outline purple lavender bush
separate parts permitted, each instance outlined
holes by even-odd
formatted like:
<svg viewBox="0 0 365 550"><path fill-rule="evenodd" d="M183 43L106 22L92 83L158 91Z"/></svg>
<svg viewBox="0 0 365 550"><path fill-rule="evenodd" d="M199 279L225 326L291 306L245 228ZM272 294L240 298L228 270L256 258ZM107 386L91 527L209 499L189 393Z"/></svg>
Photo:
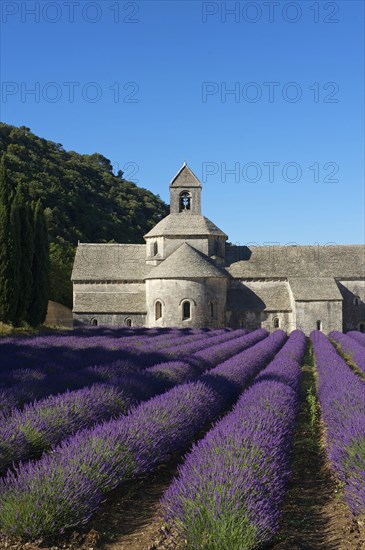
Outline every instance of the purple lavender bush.
<svg viewBox="0 0 365 550"><path fill-rule="evenodd" d="M74 331L66 335L53 334L45 336L21 337L11 337L0 340L0 353L2 358L1 373L8 377L13 369L38 368L42 370L53 365L58 366L62 365L70 369L78 369L94 364L108 363L120 359L121 352L127 355L138 356L146 347L146 355L156 352L163 348L186 340L208 338L212 331L167 329L157 334L153 329L142 331L136 330L136 335L118 336L120 329L114 329L98 333L90 330L88 335L83 334L79 335ZM150 365L158 361L154 360Z"/></svg>
<svg viewBox="0 0 365 550"><path fill-rule="evenodd" d="M351 331L347 333L347 336L349 336L363 346L365 346L365 333L361 333L357 331Z"/></svg>
<svg viewBox="0 0 365 550"><path fill-rule="evenodd" d="M264 329L257 329L251 333L240 335L239 337L210 346L209 345L204 349L195 353L193 357L209 363L217 365L229 358L242 351L242 344L245 348L267 337L269 333Z"/></svg>
<svg viewBox="0 0 365 550"><path fill-rule="evenodd" d="M4 417L12 413L14 408L21 408L26 404L38 399L68 391L81 389L96 383L115 383L115 379L125 374L144 370L156 364L182 359L191 365L198 367L202 370L216 365L220 361L214 360L214 354L210 353L212 361L205 360L198 356L190 355L192 351L201 350L214 343L214 350L224 349L227 356L233 355L237 349L241 349L253 343L264 336L257 336L261 333L257 331L248 335L249 339L245 340L241 330L225 332L215 331L193 335L196 341L192 343L188 336L184 336L188 343L181 337L167 336L167 343L174 342L174 347L161 348L159 353L147 352L147 348L130 350L122 347L118 352L113 351L111 362L90 366L73 368L73 364L69 365L63 363L64 356L60 357L58 364L47 363L42 369L33 369L27 368L10 371L2 381L3 388L0 388L0 415ZM82 365L92 363L91 356L87 350L82 361ZM166 340L166 335L164 342L161 335L159 341L160 349ZM111 345L110 341L102 349L107 349ZM228 340L234 340L231 345Z"/></svg>
<svg viewBox="0 0 365 550"><path fill-rule="evenodd" d="M130 396L109 385L103 384L98 384L91 387L50 397L26 406L22 411L17 410L0 425L0 473L16 462L37 456L43 451L56 444L64 438L82 428L93 425L102 420L125 413L136 401Z"/></svg>
<svg viewBox="0 0 365 550"><path fill-rule="evenodd" d="M330 461L337 476L344 484L345 500L354 514L363 514L365 510L365 384L349 367L344 360L338 354L326 336L315 330L311 335L318 374L318 395L325 427L326 448Z"/></svg>
<svg viewBox="0 0 365 550"><path fill-rule="evenodd" d="M171 361L164 363L158 364L148 368L143 372L147 375L149 375L155 379L163 381L170 387L175 385L194 380L201 374L201 370L198 366L192 365L187 362L181 361Z"/></svg>
<svg viewBox="0 0 365 550"><path fill-rule="evenodd" d="M185 448L205 423L211 421L220 411L222 403L211 388L200 382L192 382L173 389L140 405L126 417L98 425L94 429L81 431L37 462L21 463L15 472L10 472L0 482L0 527L7 533L31 539L46 535L54 535L69 527L87 521L108 492L122 482L152 470L159 464L168 460L171 453Z"/></svg>
<svg viewBox="0 0 365 550"><path fill-rule="evenodd" d="M4 471L12 465L20 461L36 457L60 442L65 438L81 429L90 427L98 423L127 413L131 407L160 393L178 384L196 379L201 373L199 369L183 362L171 362L157 365L142 372L122 377L115 377L112 384L98 384L85 388L49 397L25 406L23 410L15 409L12 414L0 425L0 472Z"/></svg>
<svg viewBox="0 0 365 550"><path fill-rule="evenodd" d="M179 342L166 347L164 351L168 355L172 355L181 353L188 354L192 354L204 349L208 346L210 347L214 345L241 337L249 333L246 329L239 329L241 330L223 331L215 331L215 333L210 335L209 338L205 337L195 341L186 343L184 339L183 349Z"/></svg>
<svg viewBox="0 0 365 550"><path fill-rule="evenodd" d="M277 330L267 337L262 338L261 329L246 336L245 343L248 337L255 337L256 343L224 361L204 375L202 378L219 392L224 398L230 404L237 399L242 390L249 384L258 373L275 355L282 347L287 339L286 333L281 330ZM225 357L227 356L227 349L223 348L222 352L218 355ZM261 337L261 341L257 339Z"/></svg>
<svg viewBox="0 0 365 550"><path fill-rule="evenodd" d="M290 472L290 453L299 401L300 363L304 357L306 342L303 332L295 331L270 364L258 375L253 384L242 396L232 411L214 426L203 439L193 446L184 463L179 469L179 474L162 499L162 512L169 528L187 540L189 548L244 550L256 548L271 540L278 529L280 514Z"/></svg>
<svg viewBox="0 0 365 550"><path fill-rule="evenodd" d="M112 381L117 376L145 369L155 364L170 360L170 357L163 353L163 348L160 352L144 350L143 343L147 345L151 338L150 336L138 341L142 344L142 349L131 347L127 348L123 339L100 337L77 338L69 336L65 338L58 338L54 336L30 339L12 339L11 343L6 344L0 344L0 353L7 349L11 355L2 354L2 367L9 366L9 357L12 357L12 367L3 374L0 383L0 415L4 417L12 413L14 408L20 408L30 402L67 391L80 389L95 383ZM176 331L172 334L163 334L154 337L159 340L154 348L160 348L180 341L180 348L191 344L192 338L199 342L198 349L206 345L206 341L220 331L198 332L188 335L176 335ZM23 363L27 364L27 358L36 362L32 367L20 368ZM102 356L101 362L98 366L94 364L100 357L100 351ZM106 362L109 357L111 362ZM124 342L124 348L120 345ZM43 346L40 350L37 346ZM23 345L26 340L27 346Z"/></svg>
<svg viewBox="0 0 365 550"><path fill-rule="evenodd" d="M365 374L365 352L364 347L360 344L354 339L347 335L337 331L333 331L329 333L329 337L339 344L343 352L350 355L353 362L359 367L361 371Z"/></svg>
<svg viewBox="0 0 365 550"><path fill-rule="evenodd" d="M36 462L21 463L14 471L9 471L0 482L0 526L4 532L26 538L32 538L59 533L64 529L86 522L110 490L120 484L137 476L150 472L160 464L167 461L173 452L184 450L208 423L212 422L225 408L235 400L238 394L252 377L252 373L261 369L277 352L287 339L285 333L277 331L245 352L252 353L251 349L256 348L256 363L251 361L249 370L242 358L241 373L236 367L235 375L228 380L233 390L229 396L223 387L230 370L229 363L215 377L203 376L199 381L180 385L132 409L127 416L100 424L91 429L79 431Z"/></svg>

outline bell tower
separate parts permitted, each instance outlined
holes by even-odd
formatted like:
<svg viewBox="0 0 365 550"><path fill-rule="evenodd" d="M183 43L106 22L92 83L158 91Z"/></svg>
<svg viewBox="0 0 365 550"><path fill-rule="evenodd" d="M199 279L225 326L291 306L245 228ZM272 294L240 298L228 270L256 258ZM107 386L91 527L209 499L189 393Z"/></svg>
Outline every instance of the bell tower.
<svg viewBox="0 0 365 550"><path fill-rule="evenodd" d="M201 191L202 187L200 182L185 162L170 184L170 214L195 215L201 215Z"/></svg>

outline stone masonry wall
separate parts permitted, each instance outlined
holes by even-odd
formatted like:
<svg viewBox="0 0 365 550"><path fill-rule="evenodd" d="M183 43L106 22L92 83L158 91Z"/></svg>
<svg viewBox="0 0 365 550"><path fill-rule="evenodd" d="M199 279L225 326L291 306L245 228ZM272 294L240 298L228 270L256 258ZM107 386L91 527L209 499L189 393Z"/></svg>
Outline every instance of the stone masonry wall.
<svg viewBox="0 0 365 550"><path fill-rule="evenodd" d="M147 308L148 313L147 320L147 326L152 327L156 326L165 327L195 327L199 328L212 327L225 327L226 291L226 279L220 278L207 278L209 279L189 280L177 279L155 280L146 280L146 286ZM183 320L183 302L188 299L191 303L191 318L187 320ZM155 320L155 304L158 299L162 304L162 318ZM213 318L211 315L210 302L214 303L214 313Z"/></svg>
<svg viewBox="0 0 365 550"><path fill-rule="evenodd" d="M146 320L146 315L142 314L132 314L122 313L116 314L110 313L106 314L100 313L87 313L77 314L73 314L75 325L79 323L84 324L92 324L96 321L98 326L127 326L127 320L130 319L131 321L131 326L145 326Z"/></svg>
<svg viewBox="0 0 365 550"><path fill-rule="evenodd" d="M361 323L365 323L365 281L346 280L342 280L337 282L343 297L343 329L345 332L351 330L359 330ZM360 297L360 300L356 299Z"/></svg>
<svg viewBox="0 0 365 550"><path fill-rule="evenodd" d="M296 310L296 320L297 328L301 330L308 335L312 331L317 329L317 321L321 321L321 330L326 334L333 330L342 331L342 301L335 301L301 302L297 301L295 304Z"/></svg>

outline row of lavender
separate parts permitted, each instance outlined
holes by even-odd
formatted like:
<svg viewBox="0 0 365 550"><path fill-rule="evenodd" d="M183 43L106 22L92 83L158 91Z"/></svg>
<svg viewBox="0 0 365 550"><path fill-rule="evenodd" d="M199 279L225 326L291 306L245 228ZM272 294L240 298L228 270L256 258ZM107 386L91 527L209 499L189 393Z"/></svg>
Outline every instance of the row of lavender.
<svg viewBox="0 0 365 550"><path fill-rule="evenodd" d="M327 337L320 332L314 331L311 335L318 374L318 396L325 428L326 444L328 455L337 476L344 485L345 499L354 514L364 514L365 510L365 383L357 374L353 372L346 362L337 352ZM351 335L345 338L339 333L331 333L331 337L341 344L343 350L355 349L347 339L351 340ZM360 358L365 356L364 347Z"/></svg>
<svg viewBox="0 0 365 550"><path fill-rule="evenodd" d="M263 328L252 333L227 340L221 335L218 343L198 352L185 361L174 361L156 365L136 374L116 375L114 369L108 384L95 384L89 387L49 397L26 406L23 410L15 409L0 427L0 472L4 471L14 463L37 456L42 452L57 444L67 436L81 429L89 427L101 421L127 413L131 407L178 384L198 378L205 368L212 368L224 358L228 357L253 345L266 337L268 333ZM209 340L217 342L217 337Z"/></svg>
<svg viewBox="0 0 365 550"><path fill-rule="evenodd" d="M363 346L365 346L365 333L357 332L359 331L351 331L347 333L347 335L354 339Z"/></svg>
<svg viewBox="0 0 365 550"><path fill-rule="evenodd" d="M47 376L57 374L61 376L65 373L77 372L91 365L109 365L114 364L119 367L123 365L125 369L133 369L150 366L166 358L164 353L182 350L180 346L192 346L196 351L206 346L206 342L214 343L215 338L226 340L237 337L238 333L247 334L247 330L235 331L215 330L207 333L203 332L188 336L182 331L177 335L166 334L157 336L155 342L149 338L138 341L138 345L132 340L105 338L102 344L90 345L90 338L78 339L76 349L70 341L64 348L66 355L58 353L53 361L49 359L50 351L55 349L50 342L42 348L40 356L35 358L36 363L28 368L25 359L16 345L14 352L13 362L19 367L15 369L7 368L7 359L0 344L0 349L2 353L2 365L6 371L2 377L1 382L1 387L9 387L20 382L45 380ZM32 346L26 351L32 356L37 354L37 348ZM102 360L98 364L99 352L103 354ZM77 355L72 354L77 350Z"/></svg>
<svg viewBox="0 0 365 550"><path fill-rule="evenodd" d="M348 354L361 371L365 374L365 334L353 332L346 334L337 331L333 331L329 333L329 337L337 344L338 344L344 353ZM361 343L363 340L363 344Z"/></svg>
<svg viewBox="0 0 365 550"><path fill-rule="evenodd" d="M179 470L179 475L166 492L162 501L162 511L170 531L188 541L188 548L208 548L212 550L220 550L224 548L246 550L255 548L270 541L277 532L282 505L290 472L290 453L299 401L300 365L305 353L306 341L303 333L295 331L290 336L288 341L275 358L256 378L253 384L242 396L232 411L220 421L194 446Z"/></svg>
<svg viewBox="0 0 365 550"><path fill-rule="evenodd" d="M96 358L93 354L82 356L81 366L75 366L73 362L69 364L58 363L51 367L47 364L30 369L26 368L15 370L2 380L3 387L0 391L0 415L8 415L14 408L18 408L29 402L51 395L88 386L93 383L111 381L115 377L127 372L134 372L159 363L179 359L191 353L200 351L208 346L208 340L210 346L236 339L245 335L248 331L215 331L208 335L202 334L186 339L186 337L169 339L165 342L165 347L161 349L164 341L154 345L160 348L160 353L151 353L146 345L143 350L134 349L133 351L119 346L108 364L104 361L102 365L94 366ZM80 341L81 351L84 350ZM109 355L105 352L106 358Z"/></svg>
<svg viewBox="0 0 365 550"><path fill-rule="evenodd" d="M154 341L147 337L138 341L138 345L133 337L117 339L108 337L95 342L95 337L81 338L68 337L62 346L57 345L59 338L55 337L39 343L39 348L32 341L23 354L23 346L16 340L8 351L16 368L9 368L7 355L1 345L2 365L5 371L1 379L1 388L11 387L19 383L47 381L47 377L69 375L83 370L91 365L105 365L109 368L113 365L129 369L151 366L164 358L163 352L175 346L184 346L198 342L203 346L209 338L219 337L224 331L217 330L206 333L199 333L192 335L187 335L182 332L178 335L169 333L157 336ZM224 335L228 339L235 336L233 331ZM34 364L28 365L26 360L29 355ZM98 363L100 351L103 359ZM56 358L51 357L53 352Z"/></svg>
<svg viewBox="0 0 365 550"><path fill-rule="evenodd" d="M196 436L225 410L235 402L242 391L283 346L288 337L283 331L277 331L253 346L220 364L195 382L184 383L139 405L130 411L128 415L102 423L91 429L81 430L37 461L22 463L13 471L9 471L0 484L0 525L5 532L31 538L58 533L64 529L86 521L97 509L107 493L117 485L153 470L160 464L167 461L173 452L180 452L190 445Z"/></svg>
<svg viewBox="0 0 365 550"><path fill-rule="evenodd" d="M20 368L33 368L58 366L58 368L64 364L68 366L72 362L72 368L81 368L90 364L90 359L96 363L110 362L112 358L118 358L118 353L122 350L128 350L137 352L144 349L149 352L156 352L161 348L182 341L186 342L206 336L214 335L224 332L231 332L227 330L193 329L188 331L184 329L167 329L152 336L148 333L124 336L117 336L118 332L117 328L114 335L110 329L106 335L97 335L75 336L73 332L65 336L56 334L44 336L3 338L0 342L0 347L2 359L2 370L4 374ZM150 329L153 334L154 329Z"/></svg>

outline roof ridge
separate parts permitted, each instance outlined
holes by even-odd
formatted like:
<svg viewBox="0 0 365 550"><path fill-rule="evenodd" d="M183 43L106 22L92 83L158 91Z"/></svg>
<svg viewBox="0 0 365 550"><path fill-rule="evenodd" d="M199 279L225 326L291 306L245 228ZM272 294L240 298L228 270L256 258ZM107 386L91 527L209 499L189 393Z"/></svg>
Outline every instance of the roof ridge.
<svg viewBox="0 0 365 550"><path fill-rule="evenodd" d="M184 170L187 170L192 176L196 181L195 183L193 180L192 184L193 182L196 186L196 182L201 188L201 183L199 179L187 164L185 160L184 163L177 173L172 179L170 182L170 187L173 186L174 182L177 180Z"/></svg>
<svg viewBox="0 0 365 550"><path fill-rule="evenodd" d="M191 278L214 277L228 277L230 276L217 266L209 257L199 250L198 250L185 241L179 245L179 247L157 266L152 269L151 272L146 275L145 279L162 278ZM186 262L186 254L184 250L188 251L189 260Z"/></svg>
<svg viewBox="0 0 365 550"><path fill-rule="evenodd" d="M170 213L161 220L145 234L145 237L153 237L165 235L182 235L186 236L207 235L217 235L227 237L225 233L207 217L201 214L194 214Z"/></svg>
<svg viewBox="0 0 365 550"><path fill-rule="evenodd" d="M144 243L78 243L78 246L146 246L146 244Z"/></svg>

